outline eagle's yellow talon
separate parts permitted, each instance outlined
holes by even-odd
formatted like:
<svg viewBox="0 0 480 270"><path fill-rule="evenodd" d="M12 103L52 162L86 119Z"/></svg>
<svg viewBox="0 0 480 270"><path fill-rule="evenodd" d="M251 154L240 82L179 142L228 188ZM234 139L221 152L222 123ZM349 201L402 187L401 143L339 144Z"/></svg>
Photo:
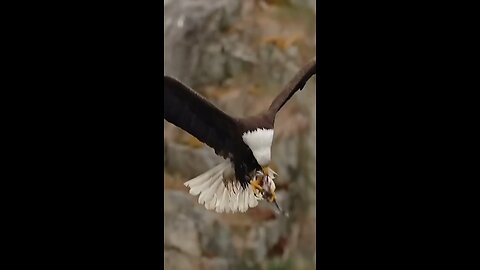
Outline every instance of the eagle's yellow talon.
<svg viewBox="0 0 480 270"><path fill-rule="evenodd" d="M263 190L263 189L260 184L258 180L255 178L253 181L252 179L250 183L254 192L254 194L258 194L264 191Z"/></svg>
<svg viewBox="0 0 480 270"><path fill-rule="evenodd" d="M276 197L275 192L272 192L272 195L270 199L269 197L269 201L272 202L276 202Z"/></svg>

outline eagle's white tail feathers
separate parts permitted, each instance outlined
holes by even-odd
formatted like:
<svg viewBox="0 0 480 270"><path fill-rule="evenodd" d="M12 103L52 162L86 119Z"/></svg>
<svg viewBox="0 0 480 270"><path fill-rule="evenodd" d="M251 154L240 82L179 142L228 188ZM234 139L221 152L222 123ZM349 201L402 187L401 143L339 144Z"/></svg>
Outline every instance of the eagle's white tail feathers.
<svg viewBox="0 0 480 270"><path fill-rule="evenodd" d="M200 175L194 178L185 183L185 186L190 187L191 187L190 192L190 194L195 195L193 196L199 195L201 191L205 189L208 184L210 183L209 180L212 180L212 176L220 170L221 170L224 165L225 164L219 164L219 165Z"/></svg>
<svg viewBox="0 0 480 270"><path fill-rule="evenodd" d="M251 209L252 208L258 205L257 199L256 198L253 192L251 193L249 193L248 205Z"/></svg>
<svg viewBox="0 0 480 270"><path fill-rule="evenodd" d="M215 193L217 187L221 184L222 180L223 167L220 167L212 176L199 186L201 187L200 194L198 202L201 204L205 204L206 208L210 210L211 210L210 205L211 200L214 198L214 191Z"/></svg>
<svg viewBox="0 0 480 270"><path fill-rule="evenodd" d="M242 212L246 212L249 208L253 208L257 206L260 199L255 196L250 186L244 189L243 189L238 181L230 181L234 176L234 171L231 163L227 161L222 163L202 174L186 182L184 185L190 188L190 194L199 196L198 202L205 205L206 209L213 210L220 213L224 212L229 213ZM272 170L270 168L269 177L273 180L277 174ZM227 182L227 186L223 183Z"/></svg>
<svg viewBox="0 0 480 270"><path fill-rule="evenodd" d="M238 195L238 208L240 212L243 212L247 210L244 210L244 196L243 192L239 192Z"/></svg>

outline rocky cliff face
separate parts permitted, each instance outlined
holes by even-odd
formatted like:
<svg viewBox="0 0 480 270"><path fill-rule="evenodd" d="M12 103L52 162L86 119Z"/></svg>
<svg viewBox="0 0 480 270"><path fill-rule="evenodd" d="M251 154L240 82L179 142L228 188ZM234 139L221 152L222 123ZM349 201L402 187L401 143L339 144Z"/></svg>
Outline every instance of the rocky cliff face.
<svg viewBox="0 0 480 270"><path fill-rule="evenodd" d="M315 131L315 76L302 92L297 93L277 116L272 156L274 169L280 174L276 180L279 204L290 212L290 219L277 216L272 205L263 202L257 207L244 214L219 214L207 210L196 202L198 198L189 195L183 183L222 161L212 150L198 142L194 138L164 121L165 216L165 269L314 269L315 239L316 136ZM315 56L315 1L259 0L165 0L165 28L164 36L165 72L184 81L225 111L237 116L248 116L269 105L273 98L307 60Z"/></svg>

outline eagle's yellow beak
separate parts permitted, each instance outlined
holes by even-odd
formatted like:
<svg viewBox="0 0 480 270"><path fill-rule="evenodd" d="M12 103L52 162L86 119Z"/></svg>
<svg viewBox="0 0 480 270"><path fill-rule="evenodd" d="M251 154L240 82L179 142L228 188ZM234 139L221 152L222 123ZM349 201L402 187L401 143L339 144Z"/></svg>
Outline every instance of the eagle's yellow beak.
<svg viewBox="0 0 480 270"><path fill-rule="evenodd" d="M262 168L263 174L268 176L269 174L270 169L269 166L265 166L263 167Z"/></svg>

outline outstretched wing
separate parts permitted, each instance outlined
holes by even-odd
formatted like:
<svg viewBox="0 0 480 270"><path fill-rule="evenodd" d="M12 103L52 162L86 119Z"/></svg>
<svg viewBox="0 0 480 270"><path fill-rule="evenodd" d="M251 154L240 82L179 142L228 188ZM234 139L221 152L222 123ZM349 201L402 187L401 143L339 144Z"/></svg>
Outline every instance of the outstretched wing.
<svg viewBox="0 0 480 270"><path fill-rule="evenodd" d="M200 141L206 144L214 149L216 154L228 158L232 153L233 145L233 131L236 125L235 120L194 91L177 80L168 76L164 76L164 119L194 136Z"/></svg>
<svg viewBox="0 0 480 270"><path fill-rule="evenodd" d="M316 57L307 63L295 76L284 88L281 92L273 101L270 106L268 111L272 114L276 114L290 98L294 95L297 90L302 90L304 86L311 76L312 77L316 72Z"/></svg>

